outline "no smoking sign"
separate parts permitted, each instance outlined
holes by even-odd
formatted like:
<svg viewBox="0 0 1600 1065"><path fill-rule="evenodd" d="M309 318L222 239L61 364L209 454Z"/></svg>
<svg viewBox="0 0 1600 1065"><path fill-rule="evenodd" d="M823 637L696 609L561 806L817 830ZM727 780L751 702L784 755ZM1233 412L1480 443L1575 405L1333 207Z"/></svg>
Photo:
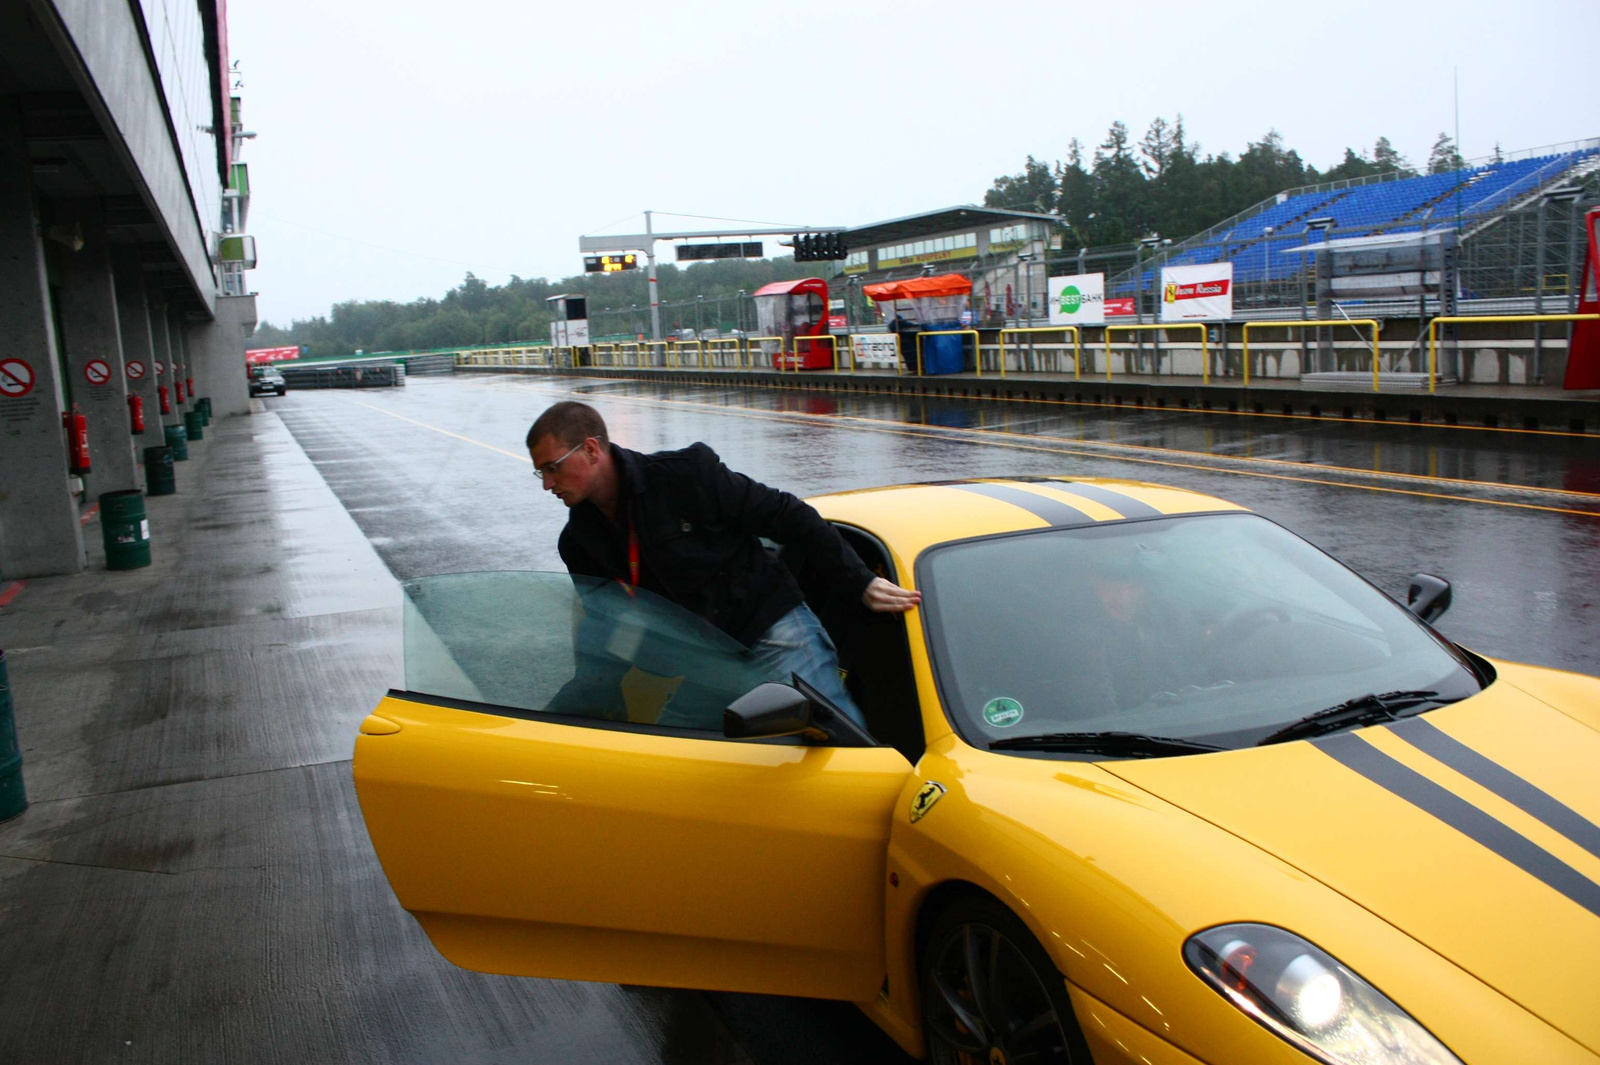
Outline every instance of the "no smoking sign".
<svg viewBox="0 0 1600 1065"><path fill-rule="evenodd" d="M138 360L129 360L126 364L125 371L127 378L131 380L140 380L145 376L146 368L143 362Z"/></svg>
<svg viewBox="0 0 1600 1065"><path fill-rule="evenodd" d="M99 359L94 359L85 364L83 372L86 381L92 385L104 385L111 379L111 368L106 361Z"/></svg>
<svg viewBox="0 0 1600 1065"><path fill-rule="evenodd" d="M26 395L32 390L35 381L33 369L29 363L17 358L0 359L0 397L21 397Z"/></svg>

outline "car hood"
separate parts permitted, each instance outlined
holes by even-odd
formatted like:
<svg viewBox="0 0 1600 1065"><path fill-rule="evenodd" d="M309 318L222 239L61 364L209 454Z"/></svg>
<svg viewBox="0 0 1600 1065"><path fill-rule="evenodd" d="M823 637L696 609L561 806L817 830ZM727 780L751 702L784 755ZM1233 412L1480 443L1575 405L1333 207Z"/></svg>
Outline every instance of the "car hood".
<svg viewBox="0 0 1600 1065"><path fill-rule="evenodd" d="M1600 1010L1595 1010L1595 986L1600 969L1600 731L1501 680L1466 701L1396 723L1309 740L1210 755L1102 763L1100 767L1267 851L1310 875L1466 970L1594 1052L1600 1052ZM1240 912L1237 921L1270 920L1270 914ZM1338 956L1336 944L1318 944Z"/></svg>

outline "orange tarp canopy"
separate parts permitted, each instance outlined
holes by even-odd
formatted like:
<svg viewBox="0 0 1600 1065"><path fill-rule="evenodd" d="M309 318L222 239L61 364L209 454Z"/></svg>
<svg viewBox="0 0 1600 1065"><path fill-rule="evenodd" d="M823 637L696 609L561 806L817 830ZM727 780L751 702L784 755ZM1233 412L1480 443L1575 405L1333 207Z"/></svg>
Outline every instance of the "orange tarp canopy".
<svg viewBox="0 0 1600 1065"><path fill-rule="evenodd" d="M970 294L972 286L970 280L961 275L953 273L939 276L887 282L864 286L862 291L866 296L877 301L963 295Z"/></svg>

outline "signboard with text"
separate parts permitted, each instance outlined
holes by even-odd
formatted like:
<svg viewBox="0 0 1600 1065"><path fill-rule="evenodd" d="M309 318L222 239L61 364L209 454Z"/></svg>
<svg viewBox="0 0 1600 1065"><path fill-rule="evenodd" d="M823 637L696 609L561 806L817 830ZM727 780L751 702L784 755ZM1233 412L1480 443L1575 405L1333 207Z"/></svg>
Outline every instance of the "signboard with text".
<svg viewBox="0 0 1600 1065"><path fill-rule="evenodd" d="M1052 277L1048 279L1049 319L1050 325L1096 326L1103 324L1105 319L1104 273Z"/></svg>
<svg viewBox="0 0 1600 1065"><path fill-rule="evenodd" d="M300 355L300 349L297 345L273 348L248 350L245 354L247 364L259 364L298 359ZM158 363L158 373L161 372Z"/></svg>
<svg viewBox="0 0 1600 1065"><path fill-rule="evenodd" d="M1232 281L1233 265L1230 261L1196 266L1163 267L1161 318L1162 322L1224 320L1233 317Z"/></svg>

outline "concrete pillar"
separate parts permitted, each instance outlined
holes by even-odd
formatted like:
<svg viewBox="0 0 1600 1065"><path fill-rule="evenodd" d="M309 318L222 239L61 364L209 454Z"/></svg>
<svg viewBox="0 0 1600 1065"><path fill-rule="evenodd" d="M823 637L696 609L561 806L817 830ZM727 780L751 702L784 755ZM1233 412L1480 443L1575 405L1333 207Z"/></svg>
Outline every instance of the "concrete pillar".
<svg viewBox="0 0 1600 1065"><path fill-rule="evenodd" d="M87 565L76 500L70 489L66 440L61 421L63 394L42 249L19 110L14 98L0 96L0 443L0 576L9 579L79 572Z"/></svg>
<svg viewBox="0 0 1600 1065"><path fill-rule="evenodd" d="M60 298L67 372L70 376L72 401L87 420L92 471L85 477L85 501L95 501L102 493L139 488L128 411L122 347L109 249L99 202L64 203L61 220L79 225L84 243L76 250L64 248L59 256Z"/></svg>
<svg viewBox="0 0 1600 1065"><path fill-rule="evenodd" d="M143 448L163 445L164 441L154 365L155 360L147 293L138 248L134 245L115 245L111 250L120 335L122 339L124 359L124 377L128 391L143 398L146 429L143 435L133 437L136 455L142 461ZM148 487L143 481L141 464L141 487Z"/></svg>
<svg viewBox="0 0 1600 1065"><path fill-rule="evenodd" d="M255 296L225 296L218 299L215 321L191 324L188 334L188 347L200 396L210 396L214 415L229 414L246 414L250 412L247 369L244 359L245 338L255 325Z"/></svg>
<svg viewBox="0 0 1600 1065"><path fill-rule="evenodd" d="M158 297L149 302L149 317L154 353L154 365L158 389L166 388L171 413L161 415L157 406L159 423L164 426L182 424L180 409L175 402L174 377L172 367L171 340L165 302Z"/></svg>

